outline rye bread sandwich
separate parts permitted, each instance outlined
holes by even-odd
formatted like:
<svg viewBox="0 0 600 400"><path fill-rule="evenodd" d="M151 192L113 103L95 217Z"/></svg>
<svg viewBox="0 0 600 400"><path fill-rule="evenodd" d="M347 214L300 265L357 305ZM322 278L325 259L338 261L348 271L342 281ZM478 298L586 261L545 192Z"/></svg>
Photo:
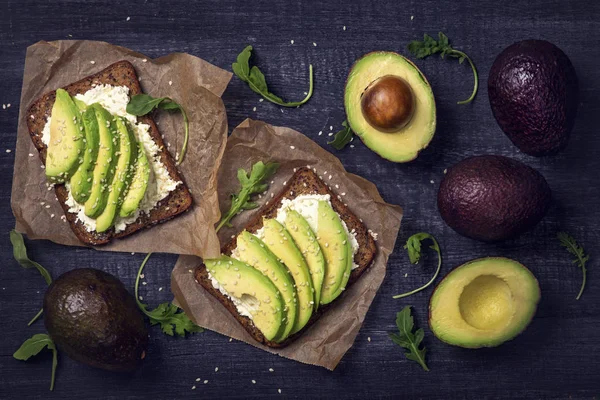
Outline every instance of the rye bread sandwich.
<svg viewBox="0 0 600 400"><path fill-rule="evenodd" d="M224 305L228 310L254 339L267 346L277 348L289 344L319 318L336 299L368 269L375 257L377 250L375 241L363 223L321 179L310 168L301 168L288 180L283 190L257 212L244 229L221 248L221 258L206 260L194 270L195 280Z"/></svg>
<svg viewBox="0 0 600 400"><path fill-rule="evenodd" d="M193 199L152 117L147 115L137 117L128 113L125 108L132 96L143 93L134 67L129 61L119 61L96 73L64 87L45 94L31 104L27 114L27 124L31 139L38 151L49 183L54 185L55 194L64 212L66 220L79 240L88 245L100 245L108 243L114 238L122 238L140 230L171 219L192 207Z"/></svg>

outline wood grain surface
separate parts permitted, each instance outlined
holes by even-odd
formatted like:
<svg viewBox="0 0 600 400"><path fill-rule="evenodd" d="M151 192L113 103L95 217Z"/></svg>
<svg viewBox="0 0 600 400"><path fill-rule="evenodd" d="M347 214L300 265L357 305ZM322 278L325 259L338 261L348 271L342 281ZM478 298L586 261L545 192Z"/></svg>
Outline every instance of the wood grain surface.
<svg viewBox="0 0 600 400"><path fill-rule="evenodd" d="M475 1L306 1L141 1L133 2L0 0L0 106L0 148L0 232L4 232L0 245L0 314L3 318L0 345L0 399L245 398L372 398L443 399L466 398L591 399L600 396L600 250L600 185L597 178L600 167L600 37L600 1L553 0ZM48 392L51 360L50 352L23 363L11 357L24 339L44 330L42 322L25 326L41 305L45 283L35 271L21 269L12 257L8 233L15 223L9 206L15 141L25 48L39 40L74 39L102 40L128 47L154 58L173 52L189 52L227 70L245 45L253 44L256 54L254 59L266 76L272 91L286 99L299 99L307 89L308 63L314 64L315 92L309 103L299 109L284 109L263 101L235 76L223 97L231 129L247 117L297 129L330 150L328 132L339 129L345 117L342 100L345 78L354 59L372 50L391 50L406 53L406 43L427 33L434 34L443 29L456 47L471 55L480 72L480 93L471 105L457 105L472 89L472 76L469 67L435 57L415 61L432 84L438 108L438 129L431 146L409 165L394 164L378 157L356 139L351 147L336 153L348 170L375 182L385 200L403 206L405 214L401 233L384 282L356 342L334 372L286 360L208 331L184 339L167 337L152 327L149 352L144 367L134 375L118 375L82 366L60 356L55 392ZM417 266L410 265L402 245L408 236L422 230L437 236L444 255L443 272L476 257L501 255L514 258L529 267L541 282L542 298L535 320L520 337L495 349L469 350L447 346L434 338L427 326L427 306L431 288L406 299L393 300L391 296L427 282L435 267L433 254ZM580 78L581 102L574 132L568 148L555 157L535 158L519 153L495 123L487 97L487 75L497 53L515 41L529 38L548 39L567 52ZM444 169L464 158L476 154L500 154L515 158L541 171L553 189L554 202L547 217L533 231L516 240L488 245L461 237L445 225L436 210L435 197ZM74 267L96 267L116 275L131 289L143 254L109 254L88 249L69 248L42 241L27 243L30 256L48 268L54 277ZM395 312L412 303L417 324L424 327L430 373L424 372L387 338L394 327ZM147 265L141 295L151 306L170 299L169 278L176 256L156 254ZM582 274L554 238L558 230L569 230L590 252L588 286L580 301L575 300Z"/></svg>

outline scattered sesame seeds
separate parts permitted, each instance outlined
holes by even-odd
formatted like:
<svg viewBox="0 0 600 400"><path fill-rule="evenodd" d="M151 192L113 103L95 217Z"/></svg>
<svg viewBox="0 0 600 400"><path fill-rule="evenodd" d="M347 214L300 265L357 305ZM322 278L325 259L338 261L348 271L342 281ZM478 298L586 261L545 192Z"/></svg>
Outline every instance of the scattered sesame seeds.
<svg viewBox="0 0 600 400"><path fill-rule="evenodd" d="M330 137L334 135L334 134L335 133L331 132L327 135Z"/></svg>
<svg viewBox="0 0 600 400"><path fill-rule="evenodd" d="M370 336L367 338L368 342L371 342L371 337Z"/></svg>
<svg viewBox="0 0 600 400"><path fill-rule="evenodd" d="M446 174L447 174L447 169L444 169L443 173Z"/></svg>
<svg viewBox="0 0 600 400"><path fill-rule="evenodd" d="M207 380L204 380L203 383L206 384L210 381Z"/></svg>
<svg viewBox="0 0 600 400"><path fill-rule="evenodd" d="M346 31L347 27L346 29L346 26L343 26L343 30Z"/></svg>
<svg viewBox="0 0 600 400"><path fill-rule="evenodd" d="M347 194L344 192L342 192L341 195L344 196Z"/></svg>
<svg viewBox="0 0 600 400"><path fill-rule="evenodd" d="M196 387L194 384L191 388L191 390L195 390L196 388Z"/></svg>
<svg viewBox="0 0 600 400"><path fill-rule="evenodd" d="M333 130L333 126L331 126L329 127L330 131Z"/></svg>
<svg viewBox="0 0 600 400"><path fill-rule="evenodd" d="M321 131L319 131L318 136L321 136L323 132Z"/></svg>
<svg viewBox="0 0 600 400"><path fill-rule="evenodd" d="M6 149L6 153L11 153L12 150L10 149Z"/></svg>
<svg viewBox="0 0 600 400"><path fill-rule="evenodd" d="M294 43L294 40L292 40L294 39L290 40L290 42L293 46Z"/></svg>
<svg viewBox="0 0 600 400"><path fill-rule="evenodd" d="M354 148L356 146L351 144L350 147L350 148Z"/></svg>
<svg viewBox="0 0 600 400"><path fill-rule="evenodd" d="M141 296L139 296L139 300L143 300L143 297Z"/></svg>
<svg viewBox="0 0 600 400"><path fill-rule="evenodd" d="M282 391L279 387L278 392L280 395L282 392Z"/></svg>
<svg viewBox="0 0 600 400"><path fill-rule="evenodd" d="M215 367L215 372L218 372L219 368L217 367Z"/></svg>
<svg viewBox="0 0 600 400"><path fill-rule="evenodd" d="M329 175L328 179L331 180L332 179L332 175Z"/></svg>
<svg viewBox="0 0 600 400"><path fill-rule="evenodd" d="M55 214L51 214L51 216L49 217L54 218L55 216Z"/></svg>
<svg viewBox="0 0 600 400"><path fill-rule="evenodd" d="M229 338L229 342L232 342L233 340L233 338Z"/></svg>
<svg viewBox="0 0 600 400"><path fill-rule="evenodd" d="M290 149L294 150L295 148L296 147L292 145L291 144Z"/></svg>
<svg viewBox="0 0 600 400"><path fill-rule="evenodd" d="M131 18L128 16L126 19L126 21L130 21Z"/></svg>
<svg viewBox="0 0 600 400"><path fill-rule="evenodd" d="M408 275L408 273L405 273L404 275L405 279Z"/></svg>
<svg viewBox="0 0 600 400"><path fill-rule="evenodd" d="M34 155L31 153L28 154L29 157L33 157Z"/></svg>
<svg viewBox="0 0 600 400"><path fill-rule="evenodd" d="M254 380L251 380L252 384L256 384L256 380L252 379Z"/></svg>
<svg viewBox="0 0 600 400"><path fill-rule="evenodd" d="M253 107L253 111L256 112L257 108L255 107Z"/></svg>
<svg viewBox="0 0 600 400"><path fill-rule="evenodd" d="M93 66L96 62L93 60L89 62L92 64Z"/></svg>
<svg viewBox="0 0 600 400"><path fill-rule="evenodd" d="M158 291L162 291L163 289L163 287L159 287Z"/></svg>
<svg viewBox="0 0 600 400"><path fill-rule="evenodd" d="M313 46L316 47L317 47L317 46L316 42L313 42Z"/></svg>
<svg viewBox="0 0 600 400"><path fill-rule="evenodd" d="M414 20L414 15L411 15L410 19L412 20L410 21Z"/></svg>
<svg viewBox="0 0 600 400"><path fill-rule="evenodd" d="M45 208L48 209L50 208L50 205L46 205Z"/></svg>
<svg viewBox="0 0 600 400"><path fill-rule="evenodd" d="M143 283L142 281L142 285L147 285L147 282L144 281Z"/></svg>
<svg viewBox="0 0 600 400"><path fill-rule="evenodd" d="M145 58L141 60L143 61L142 62L146 63L147 61L147 59Z"/></svg>
<svg viewBox="0 0 600 400"><path fill-rule="evenodd" d="M269 368L269 372L274 372L274 369L273 368Z"/></svg>
<svg viewBox="0 0 600 400"><path fill-rule="evenodd" d="M430 180L430 183L433 184L435 183L434 180Z"/></svg>
<svg viewBox="0 0 600 400"><path fill-rule="evenodd" d="M6 109L6 104L3 104L2 107L4 109Z"/></svg>
<svg viewBox="0 0 600 400"><path fill-rule="evenodd" d="M5 107L10 108L11 106L11 104L9 103L5 105L7 106Z"/></svg>
<svg viewBox="0 0 600 400"><path fill-rule="evenodd" d="M173 85L172 84L172 81L171 80L168 82L169 86Z"/></svg>

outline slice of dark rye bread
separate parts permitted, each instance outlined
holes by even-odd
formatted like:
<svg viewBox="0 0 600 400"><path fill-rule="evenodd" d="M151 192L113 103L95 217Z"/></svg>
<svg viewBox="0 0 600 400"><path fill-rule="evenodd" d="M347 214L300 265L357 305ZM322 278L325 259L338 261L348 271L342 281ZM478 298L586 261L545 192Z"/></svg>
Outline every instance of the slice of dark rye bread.
<svg viewBox="0 0 600 400"><path fill-rule="evenodd" d="M271 201L260 209L243 229L253 233L263 226L263 218L275 218L283 199L292 199L300 195L309 194L330 194L332 207L346 224L349 230L355 232L359 248L354 260L358 267L352 271L346 288L358 280L371 264L375 257L377 249L374 239L362 222L318 176L314 171L308 168L301 168L296 171L282 191ZM249 318L239 314L233 302L212 285L205 264L196 267L194 274L196 281L212 295L219 300L255 340L269 347L278 348L284 347L296 339L324 313L331 305L322 305L313 315L305 327L300 331L291 336L283 342L279 343L267 340L262 333L252 322ZM237 235L220 249L223 254L229 255L236 246Z"/></svg>
<svg viewBox="0 0 600 400"><path fill-rule="evenodd" d="M76 214L70 213L66 204L68 192L63 184L55 186L56 196L75 235L84 243L90 245L100 245L109 243L112 238L122 238L140 230L168 220L189 209L192 205L193 199L182 177L179 173L174 160L165 146L160 133L152 117L150 115L138 117L138 121L150 126L149 133L160 149L160 159L172 179L182 182L167 197L162 200L147 214L142 214L135 222L128 225L125 230L118 233L114 233L114 228L104 233L91 232L87 231L83 223L78 221ZM84 93L96 85L103 84L128 87L130 96L143 93L134 66L128 61L119 61L99 72L82 79L63 88L72 96ZM42 141L42 131L50 115L55 98L57 92L53 91L45 94L34 102L29 108L26 117L29 133L32 141L39 152L40 159L45 165L46 153L46 146Z"/></svg>

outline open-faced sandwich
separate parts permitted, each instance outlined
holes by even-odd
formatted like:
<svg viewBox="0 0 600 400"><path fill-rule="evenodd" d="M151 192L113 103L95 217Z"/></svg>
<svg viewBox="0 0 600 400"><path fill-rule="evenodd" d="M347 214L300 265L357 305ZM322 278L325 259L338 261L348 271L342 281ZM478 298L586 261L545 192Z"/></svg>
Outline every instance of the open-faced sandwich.
<svg viewBox="0 0 600 400"><path fill-rule="evenodd" d="M222 248L220 258L207 260L195 270L195 280L220 301L256 340L270 347L282 347L289 343L321 315L369 266L375 257L377 249L374 240L361 220L352 213L336 194L310 168L300 168L290 179L281 193L260 209L247 226Z"/></svg>
<svg viewBox="0 0 600 400"><path fill-rule="evenodd" d="M74 233L82 242L92 245L106 244L113 238L124 237L144 228L170 219L192 207L192 197L177 169L175 162L165 146L156 125L150 116L137 117L125 111L131 96L142 93L136 71L129 61L120 61L93 75L44 95L33 103L28 110L27 120L30 136L39 153L48 181L55 186L56 196Z"/></svg>

